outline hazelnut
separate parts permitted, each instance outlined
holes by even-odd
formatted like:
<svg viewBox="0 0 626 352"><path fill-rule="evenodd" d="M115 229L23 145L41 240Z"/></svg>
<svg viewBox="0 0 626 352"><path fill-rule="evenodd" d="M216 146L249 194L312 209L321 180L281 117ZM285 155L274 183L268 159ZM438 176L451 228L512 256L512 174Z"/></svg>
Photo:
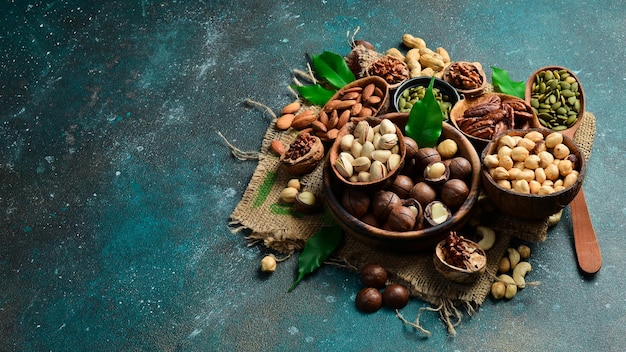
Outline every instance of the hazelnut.
<svg viewBox="0 0 626 352"><path fill-rule="evenodd" d="M411 178L405 175L398 175L391 186L389 190L397 194L400 198L404 199L407 198L412 189L414 184Z"/></svg>
<svg viewBox="0 0 626 352"><path fill-rule="evenodd" d="M392 284L386 287L382 295L383 304L387 307L393 309L400 309L406 306L409 300L409 293L407 289L403 286L398 284Z"/></svg>
<svg viewBox="0 0 626 352"><path fill-rule="evenodd" d="M277 264L275 256L270 254L270 255L265 256L261 261L261 271L267 273L271 273L275 271Z"/></svg>
<svg viewBox="0 0 626 352"><path fill-rule="evenodd" d="M437 150L443 159L447 159L451 158L456 154L458 150L458 146L456 142L454 140L450 139L445 139L437 145Z"/></svg>
<svg viewBox="0 0 626 352"><path fill-rule="evenodd" d="M343 195L342 200L342 204L345 209L352 215L359 218L365 215L369 208L370 202L370 198L365 192L359 191L352 189L348 189Z"/></svg>
<svg viewBox="0 0 626 352"><path fill-rule="evenodd" d="M355 302L358 309L364 312L368 313L372 313L378 311L382 306L382 296L381 292L377 289L373 287L368 287L358 291Z"/></svg>
<svg viewBox="0 0 626 352"><path fill-rule="evenodd" d="M442 200L449 208L456 209L460 207L464 203L467 198L469 194L469 189L467 185L464 181L457 179L452 179L446 182L445 182L441 189L440 194Z"/></svg>
<svg viewBox="0 0 626 352"><path fill-rule="evenodd" d="M280 193L280 198L283 202L288 203L294 203L295 201L296 195L298 194L298 190L292 187L285 187Z"/></svg>
<svg viewBox="0 0 626 352"><path fill-rule="evenodd" d="M464 179L470 176L472 171L472 167L470 161L463 157L456 157L450 160L449 165L450 173L449 178L460 179Z"/></svg>
<svg viewBox="0 0 626 352"><path fill-rule="evenodd" d="M563 141L563 135L558 132L554 132L545 137L546 148L555 148L555 146L562 143Z"/></svg>
<svg viewBox="0 0 626 352"><path fill-rule="evenodd" d="M567 158L570 154L570 150L569 149L566 145L562 144L557 144L554 148L552 153L556 159L563 159Z"/></svg>
<svg viewBox="0 0 626 352"><path fill-rule="evenodd" d="M437 195L436 191L429 185L425 182L418 182L413 188L409 194L409 197L414 199L418 201L422 207L426 207L426 205L435 200Z"/></svg>
<svg viewBox="0 0 626 352"><path fill-rule="evenodd" d="M388 277L388 273L386 269L382 265L374 263L369 263L362 267L360 271L362 284L363 283L366 287L383 288L387 281Z"/></svg>
<svg viewBox="0 0 626 352"><path fill-rule="evenodd" d="M389 214L393 208L400 205L401 201L399 197L394 193L389 191L378 191L375 196L372 203L373 211L379 218L385 220L388 218Z"/></svg>

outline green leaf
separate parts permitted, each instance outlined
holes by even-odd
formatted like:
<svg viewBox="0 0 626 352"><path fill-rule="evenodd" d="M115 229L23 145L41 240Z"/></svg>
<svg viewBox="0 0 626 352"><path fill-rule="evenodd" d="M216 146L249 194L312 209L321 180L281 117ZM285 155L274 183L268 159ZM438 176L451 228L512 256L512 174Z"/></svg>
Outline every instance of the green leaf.
<svg viewBox="0 0 626 352"><path fill-rule="evenodd" d="M338 89L355 80L355 76L354 75L348 66L344 58L341 56L332 52L324 51L321 55L312 55L312 63L313 69L318 77L318 78L327 80L330 84Z"/></svg>
<svg viewBox="0 0 626 352"><path fill-rule="evenodd" d="M415 140L418 146L423 147L434 147L436 144L442 132L442 126L444 119L442 110L433 93L434 77L433 77L425 94L423 99L419 100L412 106L407 123L405 127L405 134Z"/></svg>
<svg viewBox="0 0 626 352"><path fill-rule="evenodd" d="M506 70L500 69L496 67L491 66L493 71L492 76L492 81L495 91L505 94L511 95L523 99L525 98L525 92L526 86L524 81L517 82L513 82L509 76L509 74Z"/></svg>
<svg viewBox="0 0 626 352"><path fill-rule="evenodd" d="M298 86L292 85L291 87L296 90L304 98L313 104L318 105L325 105L332 97L337 91L327 89L318 84L315 85L305 86Z"/></svg>
<svg viewBox="0 0 626 352"><path fill-rule="evenodd" d="M341 228L337 226L324 226L310 238L306 243L304 248L299 257L298 263L299 263L298 277L287 292L291 292L301 281L304 277L319 268L323 263L341 243L342 235Z"/></svg>

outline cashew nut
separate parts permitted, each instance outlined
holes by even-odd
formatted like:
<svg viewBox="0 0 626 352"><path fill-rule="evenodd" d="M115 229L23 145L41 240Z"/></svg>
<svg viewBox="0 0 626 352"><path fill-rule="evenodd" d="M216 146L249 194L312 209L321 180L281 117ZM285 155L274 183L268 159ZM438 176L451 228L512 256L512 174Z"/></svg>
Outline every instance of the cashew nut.
<svg viewBox="0 0 626 352"><path fill-rule="evenodd" d="M525 281L525 275L532 270L531 264L525 261L523 261L519 263L518 264L513 270L512 276L515 283L519 288L524 288L526 284Z"/></svg>
<svg viewBox="0 0 626 352"><path fill-rule="evenodd" d="M555 226L556 225L560 222L562 216L563 210L561 209L560 211L548 217L548 226L551 227Z"/></svg>
<svg viewBox="0 0 626 352"><path fill-rule="evenodd" d="M504 283L506 287L504 297L507 299L511 299L516 295L517 291L517 286L515 282L512 277L506 274L500 274L502 275L498 276L498 280Z"/></svg>
<svg viewBox="0 0 626 352"><path fill-rule="evenodd" d="M513 270L514 269L516 265L520 262L521 258L520 253L514 248L509 248L507 249L508 257L510 262L510 266Z"/></svg>
<svg viewBox="0 0 626 352"><path fill-rule="evenodd" d="M483 237L481 239L477 244L485 251L489 249L494 245L496 238L496 236L494 230L488 227L484 226L477 226L476 229L477 234L478 234Z"/></svg>

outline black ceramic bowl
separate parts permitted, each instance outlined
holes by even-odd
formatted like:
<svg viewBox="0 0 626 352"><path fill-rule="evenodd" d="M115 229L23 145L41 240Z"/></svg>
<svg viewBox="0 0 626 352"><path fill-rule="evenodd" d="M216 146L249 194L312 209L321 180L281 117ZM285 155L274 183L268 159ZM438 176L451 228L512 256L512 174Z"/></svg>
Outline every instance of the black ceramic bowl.
<svg viewBox="0 0 626 352"><path fill-rule="evenodd" d="M421 77L416 77L405 81L395 90L393 98L393 105L396 111L409 113L411 111L404 108L403 109L401 99L407 100L406 96L403 95L407 89L421 86L427 89L432 78L428 76ZM460 99L460 95L454 87L447 82L438 78L434 78L433 88L438 89L442 96L444 101L449 102L449 106L445 112L442 106L442 110L444 113L444 119L448 119L451 110Z"/></svg>

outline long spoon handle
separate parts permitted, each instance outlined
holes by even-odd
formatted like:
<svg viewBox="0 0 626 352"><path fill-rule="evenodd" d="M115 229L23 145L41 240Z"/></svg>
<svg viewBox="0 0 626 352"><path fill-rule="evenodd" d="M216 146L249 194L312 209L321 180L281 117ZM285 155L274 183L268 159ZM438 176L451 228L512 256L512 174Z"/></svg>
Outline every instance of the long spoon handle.
<svg viewBox="0 0 626 352"><path fill-rule="evenodd" d="M575 249L579 266L582 272L586 274L594 274L598 272L602 265L602 256L587 206L586 200L582 188L570 204L573 226Z"/></svg>

